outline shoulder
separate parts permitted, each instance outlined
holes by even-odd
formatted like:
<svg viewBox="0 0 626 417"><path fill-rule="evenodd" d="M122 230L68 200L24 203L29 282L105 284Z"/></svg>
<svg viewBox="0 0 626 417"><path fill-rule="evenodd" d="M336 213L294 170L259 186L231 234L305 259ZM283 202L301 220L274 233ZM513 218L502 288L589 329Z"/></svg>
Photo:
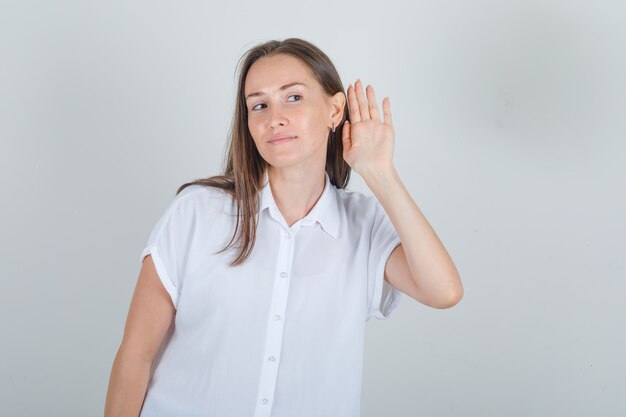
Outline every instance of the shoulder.
<svg viewBox="0 0 626 417"><path fill-rule="evenodd" d="M357 191L351 191L343 189L337 189L336 193L339 207L345 213L346 217L349 222L364 223L371 223L377 212L379 203L375 196L369 196Z"/></svg>
<svg viewBox="0 0 626 417"><path fill-rule="evenodd" d="M222 211L225 205L233 199L228 192L219 188L202 184L193 184L186 187L177 194L172 202L172 206L178 210L187 211L196 211L199 209L203 211L210 210Z"/></svg>

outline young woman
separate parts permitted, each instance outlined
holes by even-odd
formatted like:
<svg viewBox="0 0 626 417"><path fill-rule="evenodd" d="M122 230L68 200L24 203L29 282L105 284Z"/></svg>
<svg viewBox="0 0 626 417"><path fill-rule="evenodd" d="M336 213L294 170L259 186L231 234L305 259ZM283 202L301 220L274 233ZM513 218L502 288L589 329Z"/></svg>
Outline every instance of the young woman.
<svg viewBox="0 0 626 417"><path fill-rule="evenodd" d="M387 319L397 306L403 293L428 306L446 308L455 305L464 294L459 275L447 252L398 177L392 159L394 136L389 98L383 99L381 116L371 85L364 90L359 79L344 92L340 77L328 57L313 44L296 38L259 44L247 52L241 69L226 169L222 175L186 183L179 188L176 196L155 226L141 255L142 264L120 347L113 364L104 416L174 417L286 416L359 416L365 322L370 318ZM346 191L352 169L362 176L374 196Z"/></svg>

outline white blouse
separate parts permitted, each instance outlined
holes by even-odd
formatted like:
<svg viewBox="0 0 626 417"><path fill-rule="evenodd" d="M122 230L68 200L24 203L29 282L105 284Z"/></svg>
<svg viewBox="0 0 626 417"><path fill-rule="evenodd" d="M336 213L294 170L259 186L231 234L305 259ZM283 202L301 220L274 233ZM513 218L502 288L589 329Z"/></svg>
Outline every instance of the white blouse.
<svg viewBox="0 0 626 417"><path fill-rule="evenodd" d="M402 293L384 281L384 267L389 256L400 240L389 218L375 197L339 189L332 185L327 174L323 194L308 215L289 227L275 204L266 176L262 193L255 247L243 266L232 267L228 265L235 251L214 255L229 242L235 227L236 206L229 194L216 188L195 184L186 188L174 198L154 227L140 259L151 253L159 277L177 309L175 318L156 357L140 417L359 417L360 411L365 322L371 318L387 319L399 304Z"/></svg>

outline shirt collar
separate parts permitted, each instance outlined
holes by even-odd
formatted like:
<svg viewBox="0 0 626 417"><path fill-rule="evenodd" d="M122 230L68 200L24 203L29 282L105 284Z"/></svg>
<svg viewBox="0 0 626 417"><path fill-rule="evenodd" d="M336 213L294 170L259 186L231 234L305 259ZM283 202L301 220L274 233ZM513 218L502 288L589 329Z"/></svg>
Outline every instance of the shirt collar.
<svg viewBox="0 0 626 417"><path fill-rule="evenodd" d="M315 205L309 213L300 221L303 225L312 224L319 222L323 230L336 239L338 234L339 216L336 201L336 187L331 184L328 174L324 170L325 178L325 184L324 191ZM263 185L260 191L260 212L267 208L272 216L280 218L281 216L275 202L269 183L269 178L267 170L264 175Z"/></svg>

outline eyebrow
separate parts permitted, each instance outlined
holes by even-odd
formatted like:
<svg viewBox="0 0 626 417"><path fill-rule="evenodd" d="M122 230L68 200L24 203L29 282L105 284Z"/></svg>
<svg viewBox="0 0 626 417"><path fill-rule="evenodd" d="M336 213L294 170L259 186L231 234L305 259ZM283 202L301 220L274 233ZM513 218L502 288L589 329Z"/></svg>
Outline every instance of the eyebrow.
<svg viewBox="0 0 626 417"><path fill-rule="evenodd" d="M281 87L280 88L281 91L291 87L295 85L301 85L305 87L309 87L307 85L301 82L293 82L286 84ZM248 94L245 99L246 101L250 98L252 97L264 95L264 93L262 92L253 92L255 93Z"/></svg>

